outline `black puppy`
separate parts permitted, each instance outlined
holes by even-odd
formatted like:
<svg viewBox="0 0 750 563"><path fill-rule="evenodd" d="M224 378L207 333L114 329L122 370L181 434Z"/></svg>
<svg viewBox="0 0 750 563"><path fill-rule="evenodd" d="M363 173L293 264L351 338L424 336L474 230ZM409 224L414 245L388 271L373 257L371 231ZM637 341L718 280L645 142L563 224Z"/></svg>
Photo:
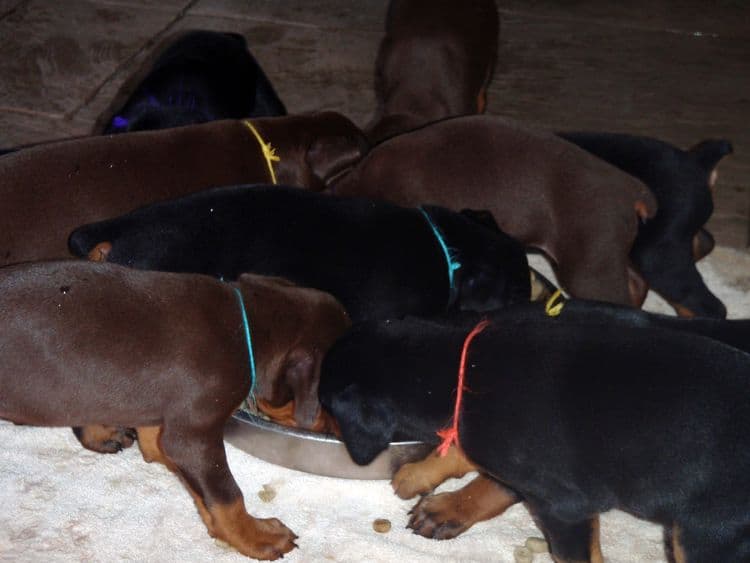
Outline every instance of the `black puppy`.
<svg viewBox="0 0 750 563"><path fill-rule="evenodd" d="M71 233L68 247L74 255L106 260L142 269L203 273L234 280L240 273L249 272L284 277L301 285L325 290L340 300L353 320L413 314L436 314L450 308L484 310L530 299L529 270L523 247L513 239L466 216L439 207L403 208L385 202L330 196L292 188L273 186L240 186L213 189L169 202L157 203L117 218L84 226Z"/></svg>
<svg viewBox="0 0 750 563"><path fill-rule="evenodd" d="M603 561L598 540L598 514L614 507L665 526L668 550L678 562L747 561L750 556L750 509L743 494L750 486L750 400L750 355L711 338L671 329L608 323L594 325L567 321L564 308L560 316L513 322L512 310L494 319L470 341L466 323L448 324L416 319L359 324L337 342L324 360L319 391L321 402L338 421L344 442L356 463L367 464L397 436L437 443L436 431L454 425L459 446L448 459L464 456L463 464L507 486L523 498L549 542L555 561ZM462 350L466 349L463 401L453 416Z"/></svg>
<svg viewBox="0 0 750 563"><path fill-rule="evenodd" d="M681 316L704 316L724 318L727 309L707 287L694 263L713 249L713 237L704 228L713 211L712 190L717 177L716 166L723 157L732 152L732 144L725 140L706 140L686 151L654 138L622 134L583 132L565 132L558 135L643 181L655 195L659 207L654 217L640 226L630 255L644 282L640 284L641 304L645 299L649 286L669 302Z"/></svg>
<svg viewBox="0 0 750 563"><path fill-rule="evenodd" d="M169 37L144 66L144 70L134 75L123 87L110 108L100 116L94 128L94 134L108 134L142 130L154 130L223 119L286 115L285 108L262 69L248 50L245 38L235 33L195 30Z"/></svg>

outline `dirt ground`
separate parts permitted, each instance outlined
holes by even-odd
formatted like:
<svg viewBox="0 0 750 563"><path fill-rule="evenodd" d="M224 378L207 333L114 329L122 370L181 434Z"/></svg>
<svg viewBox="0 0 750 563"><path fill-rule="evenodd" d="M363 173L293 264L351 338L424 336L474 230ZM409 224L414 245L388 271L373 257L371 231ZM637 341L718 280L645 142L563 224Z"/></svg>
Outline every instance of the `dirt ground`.
<svg viewBox="0 0 750 563"><path fill-rule="evenodd" d="M750 242L750 10L748 0L712 0L605 2L598 0L513 0L498 2L501 19L499 62L490 92L488 111L554 130L605 130L650 135L687 147L705 138L729 138L736 153L721 164L715 212L709 226L720 244L744 249ZM291 113L319 109L340 110L362 126L373 110L372 70L387 3L383 0L163 0L159 2L90 0L0 0L0 147L86 133L120 87L158 41L174 31L197 28L242 32Z"/></svg>

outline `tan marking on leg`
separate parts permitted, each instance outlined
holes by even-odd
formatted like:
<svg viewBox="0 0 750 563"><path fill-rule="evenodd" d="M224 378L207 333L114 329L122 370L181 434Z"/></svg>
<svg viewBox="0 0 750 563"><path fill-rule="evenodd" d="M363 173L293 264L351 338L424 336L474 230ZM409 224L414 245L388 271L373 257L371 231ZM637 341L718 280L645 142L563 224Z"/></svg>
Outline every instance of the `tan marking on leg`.
<svg viewBox="0 0 750 563"><path fill-rule="evenodd" d="M208 508L213 524L212 536L227 542L243 554L258 559L268 560L276 559L296 547L294 541L298 537L276 518L258 519L251 516L246 512L243 497L227 505L215 505Z"/></svg>
<svg viewBox="0 0 750 563"><path fill-rule="evenodd" d="M672 538L672 552L674 557L675 563L687 563L687 558L680 540L681 532L679 527L676 523L673 525Z"/></svg>
<svg viewBox="0 0 750 563"><path fill-rule="evenodd" d="M459 448L451 445L446 456L441 457L436 450L423 460L418 462L404 464L395 474L391 483L396 494L403 499L413 498L415 495L428 493L449 478L458 478L477 468L470 462Z"/></svg>
<svg viewBox="0 0 750 563"><path fill-rule="evenodd" d="M456 491L426 496L412 509L412 516L407 526L422 536L438 539L448 539L456 537L475 524L498 516L514 504L520 502L520 498L501 484L486 476L480 475L464 487Z"/></svg>
<svg viewBox="0 0 750 563"><path fill-rule="evenodd" d="M592 526L590 544L590 559L591 563L604 563L604 560L600 543L600 522L599 515L596 515L592 520Z"/></svg>
<svg viewBox="0 0 750 563"><path fill-rule="evenodd" d="M487 92L486 88L482 88L479 93L477 97L477 113L482 114L485 112L487 103Z"/></svg>
<svg viewBox="0 0 750 563"><path fill-rule="evenodd" d="M148 427L138 427L137 429L139 447L141 451L144 460L149 463L154 462L158 462L167 466L170 470L175 471L175 467L163 453L159 445L159 438L161 431L161 426L152 426Z"/></svg>
<svg viewBox="0 0 750 563"><path fill-rule="evenodd" d="M691 318L695 317L695 313L690 309L678 303L673 303L675 302L668 301L670 305L674 308L678 316L684 318Z"/></svg>

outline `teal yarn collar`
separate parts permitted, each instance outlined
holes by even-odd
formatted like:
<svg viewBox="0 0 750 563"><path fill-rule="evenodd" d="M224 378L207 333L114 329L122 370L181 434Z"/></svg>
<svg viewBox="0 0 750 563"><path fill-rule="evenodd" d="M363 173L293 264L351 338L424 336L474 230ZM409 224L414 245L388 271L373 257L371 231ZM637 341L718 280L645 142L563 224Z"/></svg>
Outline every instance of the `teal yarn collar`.
<svg viewBox="0 0 750 563"><path fill-rule="evenodd" d="M251 383L251 385L248 397L254 405L255 401L256 369L253 348L252 344L250 328L243 298L239 288L235 287L233 289L237 296L241 310L245 339L248 352Z"/></svg>
<svg viewBox="0 0 750 563"><path fill-rule="evenodd" d="M445 241L443 234L423 207L418 207L419 211L422 213L432 230L434 235L438 242L442 250L445 257L448 271L449 289L449 305L453 303L457 295L457 288L455 284L455 271L461 267L461 263L455 258L455 251L452 253Z"/></svg>

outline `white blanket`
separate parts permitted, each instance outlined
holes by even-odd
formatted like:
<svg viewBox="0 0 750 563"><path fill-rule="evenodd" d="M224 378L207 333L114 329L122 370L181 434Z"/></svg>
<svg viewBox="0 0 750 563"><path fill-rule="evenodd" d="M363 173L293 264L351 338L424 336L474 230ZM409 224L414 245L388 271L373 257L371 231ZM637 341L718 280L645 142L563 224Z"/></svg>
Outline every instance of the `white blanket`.
<svg viewBox="0 0 750 563"><path fill-rule="evenodd" d="M69 429L41 429L0 422L0 561L63 561L216 562L243 561L247 559L210 538L186 490L164 466L144 463L136 446L117 455L101 455L82 449ZM387 481L353 481L307 475L263 462L227 444L230 467L244 494L249 512L258 517L278 517L299 535L298 548L283 559L290 562L396 562L400 563L514 561L513 550L531 536L541 536L521 504L513 507L504 515L489 522L478 524L457 539L444 541L424 539L405 528L412 501L403 501L394 496ZM615 511L601 517L602 547L608 563L664 562L660 528ZM731 317L750 317L750 254L719 248L699 265L710 288L726 303ZM379 517L390 520L393 528L385 534L373 531L372 522ZM256 495L266 484L278 493L266 504ZM652 296L646 303L650 310L672 312ZM537 555L534 563L551 562L548 554ZM445 485L454 489L468 478Z"/></svg>

